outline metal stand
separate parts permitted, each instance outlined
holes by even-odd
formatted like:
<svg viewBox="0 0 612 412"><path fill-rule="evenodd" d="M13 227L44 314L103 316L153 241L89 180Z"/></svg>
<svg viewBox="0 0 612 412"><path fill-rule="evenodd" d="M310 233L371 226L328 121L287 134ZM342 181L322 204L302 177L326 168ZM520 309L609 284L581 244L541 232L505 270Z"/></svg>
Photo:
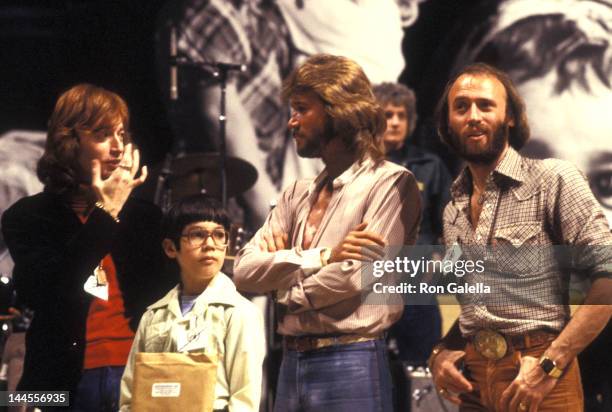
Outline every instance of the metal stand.
<svg viewBox="0 0 612 412"><path fill-rule="evenodd" d="M227 208L227 179L226 160L227 156L226 145L226 98L227 76L230 69L226 66L218 66L214 72L213 75L219 79L221 92L220 97L219 126L219 143L220 165L220 177L221 197L221 201L224 208Z"/></svg>
<svg viewBox="0 0 612 412"><path fill-rule="evenodd" d="M219 80L221 93L220 98L219 123L219 141L218 148L220 159L219 167L220 177L220 181L221 201L224 207L227 207L227 169L226 126L226 94L228 74L232 71L242 72L246 70L246 65L242 64L236 64L215 62L211 63L197 63L189 61L182 57L177 57L175 43L176 39L175 28L171 27L171 54L170 58L171 76L174 76L171 83L171 100L174 101L178 99L177 71L181 67L190 67L210 75L211 74Z"/></svg>

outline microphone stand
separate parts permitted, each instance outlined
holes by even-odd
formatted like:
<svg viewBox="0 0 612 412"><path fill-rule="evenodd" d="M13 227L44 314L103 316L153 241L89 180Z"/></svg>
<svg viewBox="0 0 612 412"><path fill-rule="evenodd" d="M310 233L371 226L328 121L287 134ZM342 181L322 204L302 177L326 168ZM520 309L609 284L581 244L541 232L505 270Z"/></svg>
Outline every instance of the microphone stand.
<svg viewBox="0 0 612 412"><path fill-rule="evenodd" d="M220 85L220 92L219 129L220 182L221 188L221 201L224 208L227 208L227 172L226 163L227 159L226 138L226 125L227 121L226 112L226 99L227 79L229 71L235 71L244 72L246 69L246 65L242 65L222 63L214 63L208 64L214 67L213 76L219 79Z"/></svg>
<svg viewBox="0 0 612 412"><path fill-rule="evenodd" d="M227 173L226 124L227 120L226 115L226 99L227 81L229 72L234 71L244 72L247 66L243 64L235 64L218 62L212 63L197 63L189 61L182 57L172 57L170 62L178 67L182 66L195 68L204 72L209 75L212 70L212 75L219 80L221 92L220 97L219 124L219 154L220 160L219 164L220 172L220 180L221 200L223 207L227 207Z"/></svg>
<svg viewBox="0 0 612 412"><path fill-rule="evenodd" d="M220 174L221 196L221 201L224 208L227 208L227 177L226 162L227 158L226 141L226 96L228 68L226 67L217 66L217 67L213 75L219 79L221 92L220 97L219 126L219 136Z"/></svg>
<svg viewBox="0 0 612 412"><path fill-rule="evenodd" d="M172 162L174 157L171 153L167 153L164 161L163 166L158 177L156 188L154 196L154 203L159 206L161 210L165 213L170 209L170 200L172 195L168 187L167 182L168 177L172 175Z"/></svg>
<svg viewBox="0 0 612 412"><path fill-rule="evenodd" d="M154 202L165 214L169 209L172 195L168 186L168 179L172 174L172 162L175 155L180 155L184 148L184 144L179 136L175 136L171 152L166 154L162 167L157 180L154 195ZM177 53L177 31L175 23L172 19L168 24L169 32L169 97L169 119L176 119L179 112L177 104L179 98L178 75L178 66L176 65Z"/></svg>

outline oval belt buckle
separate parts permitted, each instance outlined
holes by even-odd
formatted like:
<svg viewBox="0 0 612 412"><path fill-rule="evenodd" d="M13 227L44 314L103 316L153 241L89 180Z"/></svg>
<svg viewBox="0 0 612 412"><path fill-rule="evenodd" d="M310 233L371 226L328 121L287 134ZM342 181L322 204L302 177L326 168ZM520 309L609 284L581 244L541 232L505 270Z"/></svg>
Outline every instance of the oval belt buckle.
<svg viewBox="0 0 612 412"><path fill-rule="evenodd" d="M504 357L507 351L507 343L504 337L499 333L492 330L485 329L476 333L474 340L474 344L476 351L486 358L492 360L498 360Z"/></svg>

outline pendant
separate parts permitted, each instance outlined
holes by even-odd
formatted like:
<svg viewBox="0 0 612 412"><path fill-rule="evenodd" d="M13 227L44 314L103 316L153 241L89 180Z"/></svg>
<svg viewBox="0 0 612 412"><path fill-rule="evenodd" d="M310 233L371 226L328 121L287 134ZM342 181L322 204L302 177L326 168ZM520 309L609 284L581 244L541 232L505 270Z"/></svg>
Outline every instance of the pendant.
<svg viewBox="0 0 612 412"><path fill-rule="evenodd" d="M104 269L101 265L98 265L94 270L94 275L96 279L97 285L98 286L104 286L108 284L107 277L107 275Z"/></svg>

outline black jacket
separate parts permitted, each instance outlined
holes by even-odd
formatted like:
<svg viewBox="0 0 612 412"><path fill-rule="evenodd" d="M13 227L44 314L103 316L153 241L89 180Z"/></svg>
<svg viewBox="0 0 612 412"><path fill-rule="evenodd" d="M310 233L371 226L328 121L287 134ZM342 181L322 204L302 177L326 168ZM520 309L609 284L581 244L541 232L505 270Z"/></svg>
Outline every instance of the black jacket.
<svg viewBox="0 0 612 412"><path fill-rule="evenodd" d="M105 211L94 208L86 223L82 223L66 201L57 195L45 192L19 200L2 215L2 232L15 264L13 275L16 290L21 300L34 311L34 318L26 336L26 351L24 372L17 390L74 390L80 379L83 365L87 316L92 297L84 291L83 285L103 257L110 252L117 270L117 276L125 307L125 316L129 319L131 328L135 330L146 307L161 297L176 284L176 279L162 275L163 260L160 239L160 211L155 205L132 199L128 200L119 215L120 223L116 223Z"/></svg>

